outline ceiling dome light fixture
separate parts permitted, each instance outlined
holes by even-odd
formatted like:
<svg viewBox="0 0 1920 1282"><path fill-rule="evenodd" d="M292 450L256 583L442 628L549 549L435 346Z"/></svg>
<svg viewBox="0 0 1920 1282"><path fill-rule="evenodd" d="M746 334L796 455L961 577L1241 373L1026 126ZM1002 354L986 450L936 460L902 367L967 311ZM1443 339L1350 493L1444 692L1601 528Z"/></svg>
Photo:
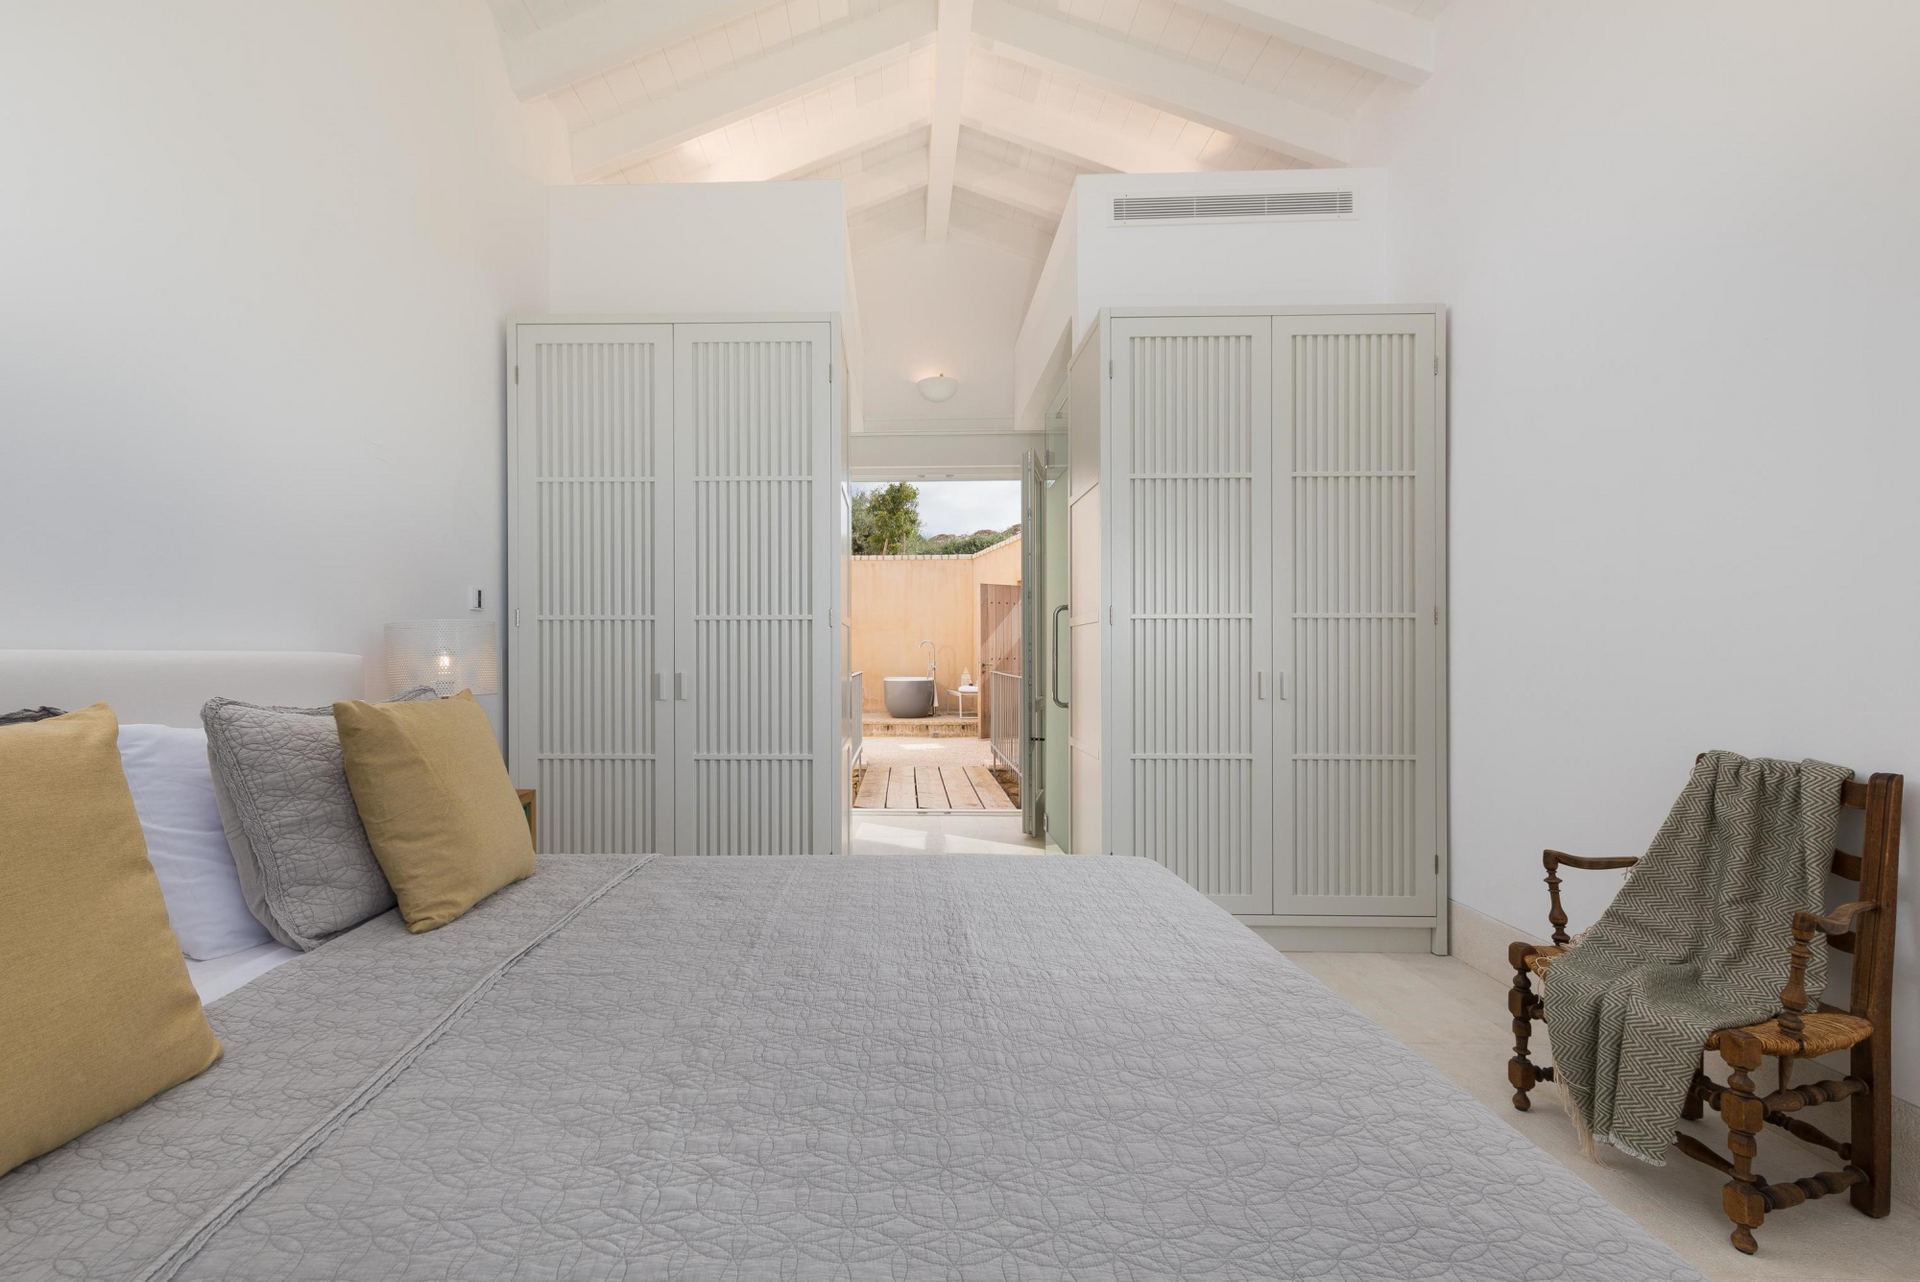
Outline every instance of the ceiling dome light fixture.
<svg viewBox="0 0 1920 1282"><path fill-rule="evenodd" d="M958 391L958 380L943 373L936 376L926 377L918 380L916 386L925 400L935 403L948 402Z"/></svg>

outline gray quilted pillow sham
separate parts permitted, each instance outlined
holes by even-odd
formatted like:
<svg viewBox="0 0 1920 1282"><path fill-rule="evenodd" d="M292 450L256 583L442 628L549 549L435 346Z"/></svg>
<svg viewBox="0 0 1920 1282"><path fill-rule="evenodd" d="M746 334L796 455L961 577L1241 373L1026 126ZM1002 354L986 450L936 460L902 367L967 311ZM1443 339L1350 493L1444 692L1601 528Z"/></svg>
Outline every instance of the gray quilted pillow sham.
<svg viewBox="0 0 1920 1282"><path fill-rule="evenodd" d="M215 796L249 910L279 942L303 952L393 907L396 901L365 836L348 783L331 708L268 707L215 698L202 708ZM433 689L421 686L396 696L395 702L436 698Z"/></svg>
<svg viewBox="0 0 1920 1282"><path fill-rule="evenodd" d="M44 705L34 708L23 708L18 710L0 714L0 725L28 724L64 715L65 710Z"/></svg>

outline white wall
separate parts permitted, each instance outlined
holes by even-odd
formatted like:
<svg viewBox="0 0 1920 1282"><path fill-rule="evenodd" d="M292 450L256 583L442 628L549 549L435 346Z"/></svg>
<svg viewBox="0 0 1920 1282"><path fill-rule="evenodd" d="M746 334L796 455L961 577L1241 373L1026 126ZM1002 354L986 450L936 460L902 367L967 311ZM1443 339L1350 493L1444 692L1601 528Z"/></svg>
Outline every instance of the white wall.
<svg viewBox="0 0 1920 1282"><path fill-rule="evenodd" d="M1114 174L1085 175L1076 181L1079 257L1076 284L1076 346L1102 307L1331 304L1424 301L1388 298L1389 207L1386 176L1378 169L1302 170L1144 175ZM1355 191L1357 217L1292 221L1122 226L1112 221L1112 202L1117 196L1252 190L1273 191L1326 190L1332 188Z"/></svg>
<svg viewBox="0 0 1920 1282"><path fill-rule="evenodd" d="M909 233L859 251L854 257L857 290L865 324L865 411L869 428L966 420L969 427L1011 428L1013 415L1014 341L1040 268L1032 260L966 236L951 236L944 244L930 244L918 233ZM943 372L957 378L960 387L952 400L934 405L918 394L916 380Z"/></svg>
<svg viewBox="0 0 1920 1282"><path fill-rule="evenodd" d="M1071 315L1076 349L1101 308L1152 306L1235 306L1339 304L1429 300L1393 296L1390 283L1390 227L1387 176L1379 169L1232 171L1168 174L1083 174L1018 337L1014 397L1023 414L1032 414L1065 317ZM1323 190L1335 185L1356 192L1356 217L1350 219L1118 226L1111 217L1116 196L1218 192Z"/></svg>
<svg viewBox="0 0 1920 1282"><path fill-rule="evenodd" d="M1920 165L1915 165L1920 7L1905 0L1855 0L1812 10L1792 0L1455 0L1443 20L1438 74L1376 114L1369 149L1390 156L1400 296L1451 303L1452 895L1462 903L1540 934L1547 930L1538 854L1546 845L1594 855L1642 852L1702 748L1920 774L1920 449L1912 371L1920 361ZM1903 901L1897 989L1920 994L1915 876ZM1897 1021L1897 1093L1920 1101L1920 1022ZM1585 926L1618 884L1617 876L1572 874L1573 926ZM1910 817L1904 837L1910 861L1920 850L1920 829Z"/></svg>
<svg viewBox="0 0 1920 1282"><path fill-rule="evenodd" d="M504 315L542 300L544 174L552 123L524 111L509 93L493 25L482 0L125 1L15 7L0 55L0 281L0 382L8 391L1 417L0 646L327 649L380 655L382 623L400 618L465 615L464 591L478 585L497 603L503 575Z"/></svg>
<svg viewBox="0 0 1920 1282"><path fill-rule="evenodd" d="M962 430L866 430L850 437L849 466L855 481L888 481L902 479L1017 479L1022 475L1025 453L1045 451L1045 438L1041 433L969 428Z"/></svg>
<svg viewBox="0 0 1920 1282"><path fill-rule="evenodd" d="M1017 427L1028 431L1041 429L1051 396L1079 339L1075 319L1079 262L1079 187L1073 188L1016 337L1013 394Z"/></svg>
<svg viewBox="0 0 1920 1282"><path fill-rule="evenodd" d="M603 185L553 188L550 192L548 234L549 282L546 309L554 313L644 313L841 312L849 301L844 194L838 181L768 183Z"/></svg>

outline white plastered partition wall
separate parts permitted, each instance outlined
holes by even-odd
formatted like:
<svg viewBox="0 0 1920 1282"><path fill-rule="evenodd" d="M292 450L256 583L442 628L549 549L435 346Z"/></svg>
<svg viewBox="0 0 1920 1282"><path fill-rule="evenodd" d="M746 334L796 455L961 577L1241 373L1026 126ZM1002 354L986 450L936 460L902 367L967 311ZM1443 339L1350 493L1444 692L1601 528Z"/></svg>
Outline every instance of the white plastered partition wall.
<svg viewBox="0 0 1920 1282"><path fill-rule="evenodd" d="M863 317L870 323L864 338L867 356L865 430L896 425L946 424L952 430L1010 429L1013 416L1013 348L1009 338L1019 325L1040 267L1031 258L976 236L957 232L942 244L928 244L916 226L913 231L855 249L854 268ZM929 402L919 393L916 380L943 372L958 378L956 394L942 403Z"/></svg>
<svg viewBox="0 0 1920 1282"><path fill-rule="evenodd" d="M1017 430L1013 414L1013 336L1031 294L1040 264L1000 243L958 229L941 244L927 244L917 223L910 232L858 249L854 259L865 329L864 419L850 441L850 466L858 481L1017 479L1026 453L1044 448L1037 430ZM958 391L948 402L929 403L916 388L919 379L944 372L958 379Z"/></svg>
<svg viewBox="0 0 1920 1282"><path fill-rule="evenodd" d="M841 381L841 431L857 430L863 416L863 330L854 277L842 184L838 180L567 186L547 191L547 313L558 315L746 315L831 313L839 317L840 361L849 375Z"/></svg>
<svg viewBox="0 0 1920 1282"><path fill-rule="evenodd" d="M1920 43L1920 5L1878 0L1809 9L1785 0L1624 0L1608 5L1476 0L1451 5L1440 22L1439 74L1423 88L1384 95L1360 142L1390 170L1397 293L1445 298L1452 309L1452 670L1456 953L1498 974L1509 939L1548 932L1539 852L1546 846L1595 856L1642 854L1703 748L1920 775L1919 599L1910 586L1920 535L1911 351L1920 350L1920 167L1912 162L1920 93L1910 54ZM1895 1020L1896 1198L1920 1199L1920 1020ZM1910 792L1903 846L1909 869L1893 983L1907 1008L1920 990L1920 904L1911 870L1920 845L1920 810ZM1573 929L1589 925L1621 884L1618 873L1563 873Z"/></svg>
<svg viewBox="0 0 1920 1282"><path fill-rule="evenodd" d="M11 397L0 432L9 487L0 537L12 551L0 568L0 646L305 650L363 654L377 673L383 623L426 616L501 619L505 315L543 305L549 108L524 109L513 96L485 6L436 0L390 6L282 0L269 4L9 6L0 52L0 161L5 167L1 365ZM469 611L472 588L483 589L485 610Z"/></svg>
<svg viewBox="0 0 1920 1282"><path fill-rule="evenodd" d="M1384 170L1356 168L1086 175L1077 179L1016 340L1014 382L1015 417L1029 430L1040 420L1062 331L1070 329L1070 346L1077 351L1101 308L1326 305L1374 303L1389 299L1389 190ZM1116 198L1348 191L1354 199L1353 216L1275 220L1214 220L1128 225L1114 219Z"/></svg>

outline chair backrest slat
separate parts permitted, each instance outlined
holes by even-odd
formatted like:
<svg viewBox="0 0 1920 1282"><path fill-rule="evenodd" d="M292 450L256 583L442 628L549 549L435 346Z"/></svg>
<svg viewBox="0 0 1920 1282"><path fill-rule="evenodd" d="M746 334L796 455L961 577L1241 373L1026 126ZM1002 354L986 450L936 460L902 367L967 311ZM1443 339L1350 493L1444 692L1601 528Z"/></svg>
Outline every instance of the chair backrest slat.
<svg viewBox="0 0 1920 1282"><path fill-rule="evenodd" d="M1896 925L1898 860L1904 778L1898 774L1874 774L1865 785L1853 780L1843 785L1842 804L1865 811L1861 856L1848 858L1836 850L1833 872L1860 883L1859 900L1875 903L1876 910L1860 918L1847 948L1836 938L1830 944L1854 955L1849 1010L1878 1024L1887 1016L1892 979Z"/></svg>

